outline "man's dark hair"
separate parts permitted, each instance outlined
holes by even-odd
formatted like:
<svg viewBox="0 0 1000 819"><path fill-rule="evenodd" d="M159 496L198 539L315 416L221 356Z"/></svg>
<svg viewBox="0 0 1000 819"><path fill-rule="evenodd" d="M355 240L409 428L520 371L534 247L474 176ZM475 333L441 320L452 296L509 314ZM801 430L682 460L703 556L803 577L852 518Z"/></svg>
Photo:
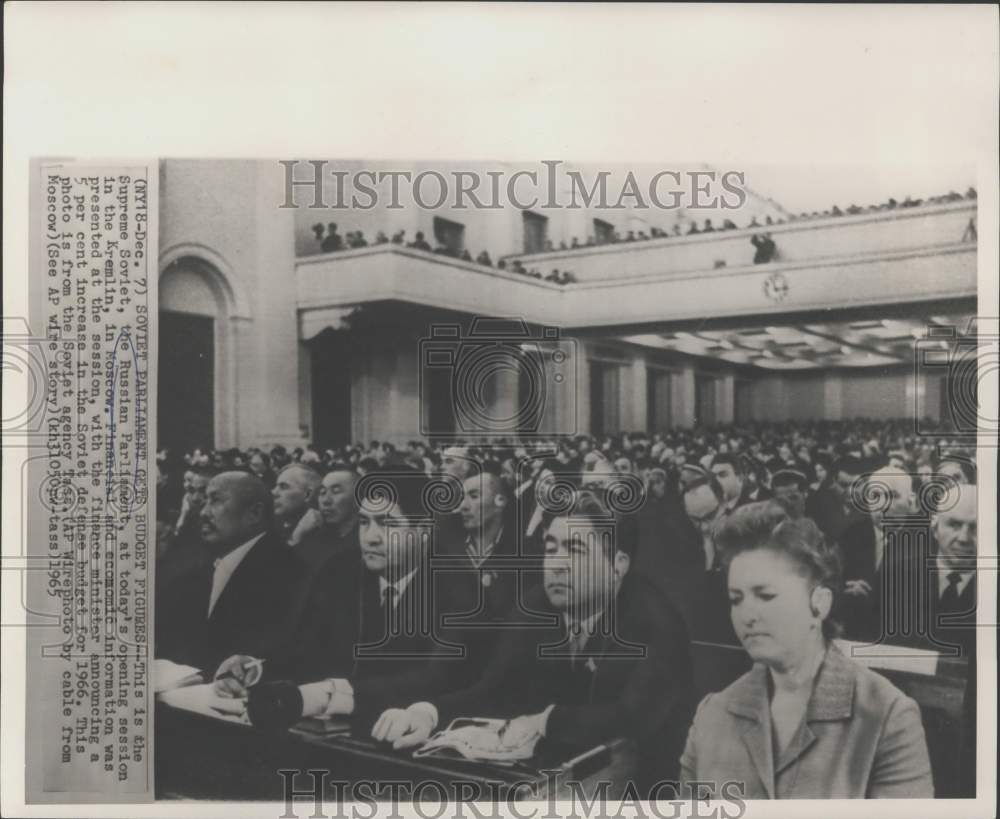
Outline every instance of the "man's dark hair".
<svg viewBox="0 0 1000 819"><path fill-rule="evenodd" d="M729 465L737 475L744 476L744 469L738 457L732 454L726 453L719 453L714 456L711 463L712 467L719 465Z"/></svg>
<svg viewBox="0 0 1000 819"><path fill-rule="evenodd" d="M632 558L636 550L637 538L634 525L630 525L632 522L612 512L601 493L590 490L575 490L571 507L565 513L549 515L545 522L546 529L555 518L564 517L574 521L585 521L606 526L611 524L614 535L614 544L603 544L607 547L613 545L615 549L605 548L605 557L613 562L616 551L620 551Z"/></svg>

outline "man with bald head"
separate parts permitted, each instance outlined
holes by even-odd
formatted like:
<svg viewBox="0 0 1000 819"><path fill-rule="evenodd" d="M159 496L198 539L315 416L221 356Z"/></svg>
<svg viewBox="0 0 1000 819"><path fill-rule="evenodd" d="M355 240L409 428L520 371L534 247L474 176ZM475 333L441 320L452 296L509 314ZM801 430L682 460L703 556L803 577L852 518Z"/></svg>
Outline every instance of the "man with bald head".
<svg viewBox="0 0 1000 819"><path fill-rule="evenodd" d="M221 660L235 653L265 655L271 646L285 639L292 625L294 590L300 581L301 565L292 551L270 532L272 501L265 483L250 473L232 471L219 474L209 482L200 516L201 538L209 555L204 564L175 578L157 591L156 656L213 671Z"/></svg>

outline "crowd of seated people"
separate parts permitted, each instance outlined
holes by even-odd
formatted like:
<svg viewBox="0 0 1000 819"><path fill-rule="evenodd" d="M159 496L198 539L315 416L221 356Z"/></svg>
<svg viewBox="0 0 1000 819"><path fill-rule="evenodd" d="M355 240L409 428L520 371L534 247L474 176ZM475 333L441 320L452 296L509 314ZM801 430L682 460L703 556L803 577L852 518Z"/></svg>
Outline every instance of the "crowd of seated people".
<svg viewBox="0 0 1000 819"><path fill-rule="evenodd" d="M418 440L319 447L161 452L158 458L156 657L201 667L215 677L220 696L247 697L261 716L270 701L294 702L294 716L345 717L353 730L400 749L417 747L457 716L509 718L510 743L557 749L565 758L616 736L629 736L642 749L636 782L741 778L756 797L927 796L932 789L920 710L887 680L857 665L832 639L899 641L975 659L976 462L947 433L915 435L911 421L856 420L760 423L534 441L443 443ZM922 571L892 536L894 528L918 525L931 536L925 557L934 563L928 611L962 621L945 633L929 628L882 634L884 578ZM694 709L690 640L743 647L755 669ZM402 613L427 609L452 624L432 635L392 630ZM754 747L718 740L742 732L770 708L773 742ZM430 600L421 572L430 572L426 533L452 567ZM815 711L839 722L811 747L802 743L802 730ZM450 485L451 505L427 508L434 480ZM842 712L845 686L864 707ZM770 779L753 772L767 769L754 754L774 755ZM802 758L801 775L773 762ZM611 522L614 538L597 537Z"/></svg>
<svg viewBox="0 0 1000 819"><path fill-rule="evenodd" d="M569 242L561 241L557 244L547 239L542 252L563 251L605 245L746 229L760 229L798 222L912 208L925 205L937 205L966 200L977 200L977 191L971 186L964 195L954 191L942 195L925 198L915 198L908 196L901 201L891 197L885 202L863 207L853 203L844 209L836 205L827 210L795 213L786 213L782 216L765 215L761 220L755 215L743 226L738 225L731 219L725 218L717 226L711 219L691 220L685 225L676 222L670 230L650 226L649 231L639 230L629 230L623 234L617 230L612 230L602 235L589 235L582 241L577 237L572 237ZM527 256L534 254L521 254Z"/></svg>
<svg viewBox="0 0 1000 819"><path fill-rule="evenodd" d="M360 229L340 235L336 223L317 223L311 226L321 253L389 244L426 251L492 267L494 263L486 249L474 257L468 250L458 250L443 244L432 246L421 231L417 231L412 241L406 240L406 230L399 230L390 237L382 230L378 230L371 244ZM589 235L582 241L577 237L557 243L546 239L541 253L571 250L611 244L625 243L743 229L729 218L725 219L717 226L707 217L700 223L692 219L685 227L676 222L670 231L652 225L648 230L628 230L624 234L614 229L602 235ZM863 207L853 204L843 209L836 205L828 210L787 214L784 218L767 215L761 222L755 214L743 228L748 229L761 229L795 222L855 215L977 199L977 191L971 186L964 195L954 191L925 199L906 197L901 201L890 197L886 202ZM769 232L752 236L756 251L754 264L770 261L776 248ZM508 265L503 259L496 266L537 278L544 278L535 268L526 269L519 259ZM567 285L576 281L571 272L554 270L544 280Z"/></svg>

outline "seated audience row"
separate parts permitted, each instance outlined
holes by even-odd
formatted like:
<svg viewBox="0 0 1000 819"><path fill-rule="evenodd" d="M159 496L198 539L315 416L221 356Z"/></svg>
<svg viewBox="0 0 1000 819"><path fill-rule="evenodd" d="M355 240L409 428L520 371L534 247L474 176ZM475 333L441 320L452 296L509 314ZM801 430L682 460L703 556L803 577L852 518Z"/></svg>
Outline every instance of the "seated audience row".
<svg viewBox="0 0 1000 819"><path fill-rule="evenodd" d="M401 748L416 748L458 716L510 718L505 737L515 751L572 756L616 736L628 736L640 749L633 781L644 793L659 781L744 780L748 797L917 797L933 792L927 749L918 706L884 678L856 664L833 642L842 627L850 640L909 644L975 660L976 536L975 464L966 456L926 459L925 443L892 422L856 421L578 438L562 441L543 457L516 440L503 447L410 443L402 450L380 441L350 448L190 453L179 497L169 487L176 463L164 452L158 529L156 656L206 670L222 695L245 698L254 724L277 730L304 716L344 718L355 732ZM755 668L695 709L690 640L743 646ZM910 617L892 617L903 600ZM967 725L962 753L975 737Z"/></svg>

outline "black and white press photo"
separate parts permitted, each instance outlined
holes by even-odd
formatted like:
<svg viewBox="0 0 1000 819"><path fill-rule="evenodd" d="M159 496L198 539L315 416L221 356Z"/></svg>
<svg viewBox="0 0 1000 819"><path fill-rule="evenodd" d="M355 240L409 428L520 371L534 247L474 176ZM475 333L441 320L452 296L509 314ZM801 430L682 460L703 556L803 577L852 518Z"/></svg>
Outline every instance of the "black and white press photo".
<svg viewBox="0 0 1000 819"><path fill-rule="evenodd" d="M874 809L924 816L992 815L995 787L998 166L996 9L970 6L746 6L613 4L206 4L12 4L6 61L4 384L3 689L4 815L404 816L679 816L866 815Z"/></svg>

